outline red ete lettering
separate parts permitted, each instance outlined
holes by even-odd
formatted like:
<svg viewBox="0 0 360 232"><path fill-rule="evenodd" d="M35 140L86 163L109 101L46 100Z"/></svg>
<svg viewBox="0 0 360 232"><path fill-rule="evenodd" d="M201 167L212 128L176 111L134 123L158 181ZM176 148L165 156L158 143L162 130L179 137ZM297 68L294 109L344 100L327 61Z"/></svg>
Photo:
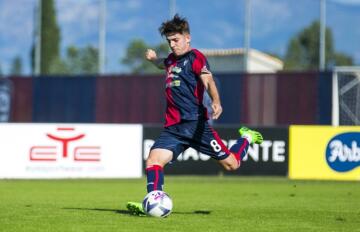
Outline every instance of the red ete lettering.
<svg viewBox="0 0 360 232"><path fill-rule="evenodd" d="M66 158L68 154L68 143L72 141L78 140L84 137L85 135L86 134L81 134L77 136L70 138L65 138L57 137L53 135L49 134L46 134L48 138L49 137L51 139L62 142L63 148L63 157Z"/></svg>

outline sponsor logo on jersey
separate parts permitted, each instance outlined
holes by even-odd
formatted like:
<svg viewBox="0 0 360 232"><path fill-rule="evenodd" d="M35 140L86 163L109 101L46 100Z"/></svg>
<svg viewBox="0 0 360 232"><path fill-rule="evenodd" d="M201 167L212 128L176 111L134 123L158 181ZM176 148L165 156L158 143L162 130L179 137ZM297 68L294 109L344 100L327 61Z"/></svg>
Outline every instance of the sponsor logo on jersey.
<svg viewBox="0 0 360 232"><path fill-rule="evenodd" d="M172 81L168 83L166 83L166 88L177 87L181 85L181 81L179 80L175 80L173 81Z"/></svg>
<svg viewBox="0 0 360 232"><path fill-rule="evenodd" d="M169 74L167 78L171 78L174 79L179 78L179 76L175 74L171 73L172 74Z"/></svg>
<svg viewBox="0 0 360 232"><path fill-rule="evenodd" d="M360 165L360 132L350 132L346 133L339 134L332 138L327 145L326 152L326 160L330 168L338 172L346 172L352 170Z"/></svg>
<svg viewBox="0 0 360 232"><path fill-rule="evenodd" d="M175 66L171 69L172 73L178 74L183 70L179 67Z"/></svg>

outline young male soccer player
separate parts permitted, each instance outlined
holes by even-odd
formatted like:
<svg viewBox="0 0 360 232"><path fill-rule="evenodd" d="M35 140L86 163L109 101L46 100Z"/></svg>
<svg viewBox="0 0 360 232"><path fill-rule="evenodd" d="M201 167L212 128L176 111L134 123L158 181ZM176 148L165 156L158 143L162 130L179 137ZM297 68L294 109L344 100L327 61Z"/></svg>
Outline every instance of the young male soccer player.
<svg viewBox="0 0 360 232"><path fill-rule="evenodd" d="M237 170L240 166L242 158L246 155L249 144L258 143L262 143L263 139L261 133L242 127L239 131L241 136L233 146L229 149L224 145L217 133L208 123L208 114L206 108L202 105L204 92L206 89L212 100L213 119L218 119L222 112L222 108L218 91L216 86L206 58L200 51L191 48L190 43L191 39L189 25L186 19L175 15L174 18L163 23L159 29L162 36L165 36L172 52L167 58L158 58L155 51L148 49L145 55L148 60L158 67L166 70L166 97L167 103L164 129L152 147L146 163L147 187L147 192L163 189L164 179L164 174L163 169L166 164L177 159L180 153L190 147L210 156L219 162L227 171ZM142 207L141 203L132 202L128 202L127 207L132 213L140 215L144 213Z"/></svg>

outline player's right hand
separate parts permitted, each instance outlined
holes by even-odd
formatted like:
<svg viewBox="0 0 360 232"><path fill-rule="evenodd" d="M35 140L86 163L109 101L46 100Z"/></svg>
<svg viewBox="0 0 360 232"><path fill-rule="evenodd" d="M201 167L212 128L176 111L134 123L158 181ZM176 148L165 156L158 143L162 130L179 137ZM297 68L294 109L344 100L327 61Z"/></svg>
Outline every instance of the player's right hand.
<svg viewBox="0 0 360 232"><path fill-rule="evenodd" d="M153 61L157 59L157 55L155 51L151 49L147 49L145 53L145 58L150 61Z"/></svg>
<svg viewBox="0 0 360 232"><path fill-rule="evenodd" d="M215 103L213 102L211 106L213 111L212 118L213 119L215 120L219 118L223 110L222 111L222 107L220 103Z"/></svg>

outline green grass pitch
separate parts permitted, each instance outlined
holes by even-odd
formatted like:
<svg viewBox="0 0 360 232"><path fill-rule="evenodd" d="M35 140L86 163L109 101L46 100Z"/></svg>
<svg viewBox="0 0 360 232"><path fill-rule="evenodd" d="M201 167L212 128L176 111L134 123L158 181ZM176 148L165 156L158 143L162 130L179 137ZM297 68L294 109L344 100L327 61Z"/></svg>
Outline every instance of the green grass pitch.
<svg viewBox="0 0 360 232"><path fill-rule="evenodd" d="M0 180L0 231L32 231L36 232L45 231L77 232L102 231L150 231L154 232L185 231L299 231L360 231L360 184L356 182L304 181L293 181L283 178L239 177L182 177L166 176L166 186L165 191L169 193L173 200L174 206L172 214L167 218L163 219L147 217L130 216L125 207L126 201L141 201L145 194L145 179L125 180L121 179L101 180Z"/></svg>

